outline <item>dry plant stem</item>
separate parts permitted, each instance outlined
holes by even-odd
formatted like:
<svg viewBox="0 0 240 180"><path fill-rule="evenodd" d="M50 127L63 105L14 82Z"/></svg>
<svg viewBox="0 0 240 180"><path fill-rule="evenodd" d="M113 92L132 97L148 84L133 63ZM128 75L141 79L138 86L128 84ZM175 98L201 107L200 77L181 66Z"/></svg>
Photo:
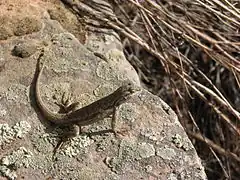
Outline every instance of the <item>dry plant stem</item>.
<svg viewBox="0 0 240 180"><path fill-rule="evenodd" d="M207 50L211 51L211 49L197 41L193 38L187 35L180 30L179 30L175 28L171 25L168 23L164 21L158 16L154 15L153 13L148 10L145 12L147 12L151 15L157 19L169 28L175 32L182 35L185 38L193 42L201 47L205 49L209 49ZM139 4L138 4L131 0L127 0L129 1L135 5L136 5L140 8L144 10L146 10L146 8L145 8ZM160 7L156 8L160 11L162 11ZM179 21L175 19L173 19L176 21Z"/></svg>
<svg viewBox="0 0 240 180"><path fill-rule="evenodd" d="M239 12L238 11L234 12L234 11L230 9L221 2L217 0L211 0L213 1L224 9L229 12L233 15L238 19L240 19L240 15L238 14ZM228 3L228 5L229 5L236 10L237 9L233 6L227 1L224 1Z"/></svg>
<svg viewBox="0 0 240 180"><path fill-rule="evenodd" d="M237 64L240 65L240 62L233 57L223 49L222 50L222 46L221 48L218 44L215 44L215 48L216 46L218 50L222 53L223 53L223 55L231 60L230 62L225 62L228 66L226 67L229 67L230 65L230 67L235 69L236 71L240 72L240 68L236 67ZM232 63L233 61L234 63L235 64Z"/></svg>
<svg viewBox="0 0 240 180"><path fill-rule="evenodd" d="M204 49L211 51L212 51L211 49L205 46L189 36L186 36L185 33L184 33L181 31L175 28L161 19L162 18L158 18L160 17L155 15L154 14L142 6L138 3L133 2L135 1L129 0L129 1L141 9L148 13L148 14L151 18L153 16L160 21L165 25L175 32L182 35L184 37L198 45ZM159 28L160 26L153 17L152 20L154 19L154 23L155 21L158 26ZM167 33L165 32L164 34L166 35ZM158 36L160 37L162 36L160 35ZM164 32L163 29L162 32ZM160 29L162 29L161 27ZM158 33L156 34L158 35Z"/></svg>
<svg viewBox="0 0 240 180"><path fill-rule="evenodd" d="M157 50L156 46L155 45L155 41L154 41L151 33L149 29L149 21L148 21L144 12L145 11L140 10L141 14L141 17L144 23L145 28L150 38L152 45L155 50Z"/></svg>
<svg viewBox="0 0 240 180"><path fill-rule="evenodd" d="M179 58L181 67L182 77L184 78L182 78L187 94L188 92L189 97L193 98L190 93L187 87L186 82L186 78L184 76L184 70L183 66L182 59L177 48L176 49L176 50L178 53Z"/></svg>
<svg viewBox="0 0 240 180"><path fill-rule="evenodd" d="M225 3L233 9L235 10L235 12L240 14L240 11L239 10L234 7L236 6L234 6L230 3L228 2L230 1L224 0Z"/></svg>
<svg viewBox="0 0 240 180"><path fill-rule="evenodd" d="M184 25L186 26L191 30L197 35L206 40L217 48L217 50L223 54L227 59L224 58L222 59L226 61L221 61L221 64L224 64L224 66L230 68L228 69L233 68L237 71L240 72L240 69L235 66L235 64L239 64L240 65L239 61L233 57L222 48L219 44L224 44L224 42L222 42L216 41L205 34L202 33L192 27L193 26L188 25ZM208 51L209 54L214 54L222 56L220 54L216 52L211 49L207 48L204 48L205 51ZM220 61L218 60L222 58L215 58L215 61ZM204 46L203 46L201 47L206 47Z"/></svg>
<svg viewBox="0 0 240 180"><path fill-rule="evenodd" d="M226 101L224 101L217 96L213 91L199 83L195 81L192 81L193 85L197 86L199 88L210 95L212 97L216 100L227 109L233 113L233 114L239 121L240 123L240 113L233 108L229 103L226 103Z"/></svg>
<svg viewBox="0 0 240 180"><path fill-rule="evenodd" d="M204 3L199 0L195 0L198 2L206 8L218 15L230 21L231 22L232 22L239 26L240 24L240 23L233 19L228 17L228 16L225 15L221 13L220 12L213 9L211 7ZM150 0L145 0L148 1Z"/></svg>
<svg viewBox="0 0 240 180"><path fill-rule="evenodd" d="M191 30L193 32L198 35L212 44L214 44L220 52L222 52L224 56L225 56L234 62L238 64L240 64L239 61L234 58L225 51L218 45L217 46L218 42L220 45L222 42L215 41L215 40L207 35L200 32L191 26L186 22L181 20L177 20L175 17L168 15L172 13L169 12L168 13L164 13L176 23L187 31L187 29ZM196 37L191 37L182 31L178 29L177 29L168 23L162 20L157 16L155 14L155 17L159 20L165 25L175 32L180 34L185 38L188 40L189 40L197 45L210 52L214 51L198 41L196 41ZM159 5L152 1L146 0L147 1L156 8L160 11L162 11L162 9ZM230 63L227 67L236 68L237 71L240 72L240 69L235 66L235 65ZM143 6L139 5L140 8ZM132 0L128 0L131 2L132 2ZM152 16L152 13L151 14ZM184 28L185 27L187 28Z"/></svg>
<svg viewBox="0 0 240 180"><path fill-rule="evenodd" d="M146 11L141 10L142 14L143 13L146 20L151 29L157 36L161 38L161 36L154 27L151 23L151 22L145 12ZM161 31L162 32L164 33L164 31L151 15L148 16L150 17L153 22L154 20L154 22L158 27Z"/></svg>
<svg viewBox="0 0 240 180"><path fill-rule="evenodd" d="M209 102L209 100L205 97L203 93L198 90L200 89L197 89L193 84L192 86L191 82L186 79L185 80L185 81L189 86L190 87L194 90L194 92L198 94L200 98L206 102L209 106L213 108L213 110L215 110L217 114L221 116L230 126L231 127L236 131L239 136L240 136L240 131L236 126L232 124L231 120L219 110L220 109L216 107L213 103ZM184 77L178 72L176 72L179 76L180 77L183 79Z"/></svg>
<svg viewBox="0 0 240 180"><path fill-rule="evenodd" d="M185 29L187 32L187 28L189 29L204 39L208 41L212 44L215 44L218 50L222 52L224 56L225 56L230 59L234 62L238 64L239 64L239 62L225 51L219 46L216 44L220 44L224 42L222 42L216 41L212 38L207 35L200 32L185 22L184 21L178 20L175 17L168 15L172 13L168 12L168 13L163 12L161 7L159 7L159 5L151 1L147 0L148 2L160 11L167 15L167 16L173 20L174 20L174 22L179 24L179 26L183 26L187 27ZM168 23L164 21L158 16L154 15L154 18L155 17L162 22L162 23L175 32L181 34L183 37L184 38L191 41L200 47L201 47L209 52L211 52L211 54L213 50L204 45L198 41L196 41L196 37L193 38L184 33L181 30L177 29ZM135 2L131 0L128 0L132 3L151 15L153 15L150 11L143 7L138 3ZM240 72L240 69L235 66L235 65L231 63L228 63L224 65L229 68L233 68L239 72Z"/></svg>
<svg viewBox="0 0 240 180"><path fill-rule="evenodd" d="M216 87L208 77L201 71L197 68L196 68L193 66L196 71L207 81L216 92L227 105L231 107L232 110L234 108L232 107L231 106L228 102L227 100L222 94ZM234 111L236 111L235 108ZM233 112L232 112L233 114L235 113Z"/></svg>
<svg viewBox="0 0 240 180"><path fill-rule="evenodd" d="M231 121L228 117L227 115L223 114L223 112L219 110L220 109L213 104L214 103L209 102L209 101L204 95L204 94L200 92L197 88L189 83L189 86L193 89L195 93L197 93L199 97L203 100L211 107L212 107L215 112L224 119L227 124L240 136L240 131Z"/></svg>
<svg viewBox="0 0 240 180"><path fill-rule="evenodd" d="M225 156L230 157L234 159L239 162L240 162L240 157L235 154L231 152L229 152L224 149L218 145L214 143L214 142L207 138L203 136L199 133L193 133L189 131L186 132L192 137L206 143L208 145L220 154L224 155Z"/></svg>
<svg viewBox="0 0 240 180"><path fill-rule="evenodd" d="M122 6L120 5L118 0L113 0L114 2L118 7L122 13L125 17L126 19L130 20L130 18Z"/></svg>
<svg viewBox="0 0 240 180"><path fill-rule="evenodd" d="M212 31L213 34L220 39L221 39L223 44L228 45L232 45L234 49L235 47L236 51L240 51L240 46L239 48L240 42L232 42L228 40L224 37L222 36L218 33L214 31Z"/></svg>
<svg viewBox="0 0 240 180"><path fill-rule="evenodd" d="M225 168L224 167L223 163L222 162L218 156L215 152L212 147L208 146L211 152L212 153L219 164L224 173L224 177L228 179L229 179L229 177L228 173L227 173Z"/></svg>
<svg viewBox="0 0 240 180"><path fill-rule="evenodd" d="M232 70L237 83L237 84L240 89L240 74L238 74L233 70Z"/></svg>
<svg viewBox="0 0 240 180"><path fill-rule="evenodd" d="M214 156L222 169L224 173L225 177L229 177L224 167L224 166L218 156L215 152L211 146L208 146L211 152ZM200 132L200 130L190 111L188 111L188 114L193 123L197 130L197 132ZM193 133L190 131L189 130L189 135L190 133L195 134ZM206 140L204 139L206 138L202 136L204 140ZM205 141L203 142L207 143Z"/></svg>

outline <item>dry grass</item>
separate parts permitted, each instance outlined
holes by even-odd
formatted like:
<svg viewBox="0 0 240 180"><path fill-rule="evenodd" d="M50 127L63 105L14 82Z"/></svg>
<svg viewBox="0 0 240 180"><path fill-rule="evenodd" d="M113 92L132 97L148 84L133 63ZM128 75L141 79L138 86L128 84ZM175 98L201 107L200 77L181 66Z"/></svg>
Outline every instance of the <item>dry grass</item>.
<svg viewBox="0 0 240 180"><path fill-rule="evenodd" d="M157 0L119 0L109 1L113 4L115 14L104 11L108 7L102 4L91 5L89 9L80 2L75 5L72 0L61 0L70 4L75 12L81 13L83 12L103 23L104 26L112 28L121 34L125 48L125 53L129 60L134 66L145 85L154 93L158 95L168 103L174 109L186 131L191 139L204 163L209 179L237 179L240 175L240 94L240 2L237 0L170 0L163 1ZM90 1L88 4L94 3Z"/></svg>

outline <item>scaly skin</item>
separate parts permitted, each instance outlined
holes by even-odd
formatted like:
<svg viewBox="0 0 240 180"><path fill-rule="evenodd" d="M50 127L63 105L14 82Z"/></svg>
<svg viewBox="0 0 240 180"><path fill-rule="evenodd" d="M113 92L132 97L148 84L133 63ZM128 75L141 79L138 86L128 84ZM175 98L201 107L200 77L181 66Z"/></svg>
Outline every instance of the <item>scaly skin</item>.
<svg viewBox="0 0 240 180"><path fill-rule="evenodd" d="M115 111L118 106L128 100L133 93L140 90L140 88L135 86L130 82L125 83L125 84L120 87L115 91L109 95L102 98L94 102L75 111L68 113L65 114L55 113L48 109L47 107L42 100L39 88L40 77L41 77L44 67L44 61L41 68L40 65L40 60L43 55L44 51L42 51L38 59L38 67L39 73L38 73L36 82L35 87L35 95L37 104L41 112L46 119L56 124L64 125L71 124L81 126L88 125L96 122L100 120L102 120L112 114L115 116Z"/></svg>

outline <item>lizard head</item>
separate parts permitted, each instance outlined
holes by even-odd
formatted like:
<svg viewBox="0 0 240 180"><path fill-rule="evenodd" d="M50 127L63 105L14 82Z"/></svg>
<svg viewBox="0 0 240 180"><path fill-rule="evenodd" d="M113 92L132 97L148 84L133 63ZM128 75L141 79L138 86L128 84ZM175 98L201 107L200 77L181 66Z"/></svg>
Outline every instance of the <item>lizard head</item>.
<svg viewBox="0 0 240 180"><path fill-rule="evenodd" d="M130 96L131 96L135 93L141 90L141 88L139 86L135 85L131 82L130 81L126 81L126 83L125 81L121 87L120 87L115 91L118 95L117 94L118 98L116 104L119 104L117 105L121 104L130 98Z"/></svg>
<svg viewBox="0 0 240 180"><path fill-rule="evenodd" d="M129 81L125 81L121 87L120 87L122 92L126 92L124 93L129 94L127 93L132 94L141 90L142 89L138 86Z"/></svg>

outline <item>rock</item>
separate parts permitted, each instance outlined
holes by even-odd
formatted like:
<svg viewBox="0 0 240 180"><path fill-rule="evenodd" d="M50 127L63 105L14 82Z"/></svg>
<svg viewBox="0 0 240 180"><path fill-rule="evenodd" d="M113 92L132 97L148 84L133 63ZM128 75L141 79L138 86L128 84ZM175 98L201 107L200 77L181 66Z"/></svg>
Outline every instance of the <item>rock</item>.
<svg viewBox="0 0 240 180"><path fill-rule="evenodd" d="M35 102L33 88L35 70L40 48L45 47L45 52L42 58L47 64L42 77L40 91L45 103L53 111L59 111L55 103L60 101L64 92L70 92L74 101L80 102L80 106L84 106L110 93L120 86L127 78L139 86L140 82L135 71L124 57L118 35L112 31L108 34L93 34L79 38L80 34L75 35L68 31L69 21L60 21L61 17L69 17L65 14L70 14L61 3L55 4L50 2L21 0L14 1L8 0L0 5L2 12L0 18L3 28L0 35L1 40L0 53L0 126L1 158L0 169L1 175L11 179L21 178L28 179L206 179L206 175L195 150L171 108L158 97L143 89L129 100L117 108L117 117L116 128L118 132L117 138L111 133L99 133L110 128L111 118L107 118L97 123L84 127L82 134L68 141L54 154L54 149L60 139L61 132L67 130L49 123L41 116ZM17 15L19 24L17 29L10 22L5 20L8 14L10 20ZM73 22L78 27L83 26L78 22ZM53 13L59 10L58 15Z"/></svg>

